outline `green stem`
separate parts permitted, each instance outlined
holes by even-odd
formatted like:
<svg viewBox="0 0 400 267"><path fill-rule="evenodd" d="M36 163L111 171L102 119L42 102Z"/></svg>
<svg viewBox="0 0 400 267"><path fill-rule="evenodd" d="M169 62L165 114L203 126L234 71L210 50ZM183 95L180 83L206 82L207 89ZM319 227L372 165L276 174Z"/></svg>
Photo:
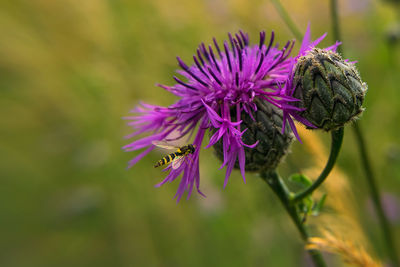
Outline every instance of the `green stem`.
<svg viewBox="0 0 400 267"><path fill-rule="evenodd" d="M303 191L294 195L292 198L293 203L301 200L312 193L315 189L317 189L328 176L334 166L342 144L344 132L343 126L337 130L332 131L331 134L331 149L330 153L329 158L325 167L322 172L314 183L309 187Z"/></svg>
<svg viewBox="0 0 400 267"><path fill-rule="evenodd" d="M339 25L338 16L337 5L337 1L335 0L331 0L330 3L330 7L332 23L333 36L336 42L337 41L341 41L340 38L341 37ZM342 45L337 48L337 52L341 54L342 52Z"/></svg>
<svg viewBox="0 0 400 267"><path fill-rule="evenodd" d="M290 17L285 9L279 0L271 0L271 1L280 15L283 20L284 20L286 24L289 28L291 32L292 32L296 39L300 40L302 39L302 35L300 31L298 29L293 21Z"/></svg>
<svg viewBox="0 0 400 267"><path fill-rule="evenodd" d="M377 185L372 169L366 148L365 139L359 126L356 122L353 126L354 134L355 134L360 156L365 174L370 193L374 207L376 211L378 219L382 229L388 252L390 259L392 262L393 266L400 266L398 256L396 252L396 249L390 224L384 212L383 206L381 200L380 192Z"/></svg>
<svg viewBox="0 0 400 267"><path fill-rule="evenodd" d="M267 182L267 183L278 197L291 218L299 232L303 240L306 242L308 241L309 235L305 227L302 223L300 217L294 204L290 199L290 193L286 186L278 174L274 171L270 172L265 172L261 173L261 178ZM326 266L323 258L321 254L318 250L309 250L309 253L316 267L322 267Z"/></svg>
<svg viewBox="0 0 400 267"><path fill-rule="evenodd" d="M383 232L383 237L384 237L389 256L393 266L400 266L400 262L396 250L395 243L393 239L393 234L391 229L390 224L384 212L383 206L381 200L380 192L377 186L376 179L374 175L372 170L372 166L369 159L364 136L357 122L353 124L354 135L355 134L359 152L361 159L371 197L378 217L379 222ZM331 8L331 12L334 36L334 39L341 40L338 17L337 6L337 0L330 0ZM343 53L340 45L338 48L338 52Z"/></svg>

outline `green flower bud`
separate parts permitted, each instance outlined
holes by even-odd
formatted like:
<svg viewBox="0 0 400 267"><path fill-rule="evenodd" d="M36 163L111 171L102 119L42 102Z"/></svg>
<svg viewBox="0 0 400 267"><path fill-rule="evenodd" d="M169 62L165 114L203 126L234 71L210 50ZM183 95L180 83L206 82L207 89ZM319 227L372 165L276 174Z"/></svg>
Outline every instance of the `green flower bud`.
<svg viewBox="0 0 400 267"><path fill-rule="evenodd" d="M357 119L364 109L362 105L367 88L366 83L362 82L358 72L353 64L342 59L340 55L332 51L315 48L307 52L307 55L300 57L296 66L293 83L295 90L293 96L301 100L293 103L295 106L306 109L298 114L306 119L318 128L328 131L334 130L353 120Z"/></svg>
<svg viewBox="0 0 400 267"><path fill-rule="evenodd" d="M257 106L257 111L253 112L254 121L246 112L241 112L241 131L247 129L243 135L242 138L243 143L250 145L259 142L256 147L252 148L244 147L245 151L245 171L262 171L275 170L282 159L288 152L294 136L287 124L286 126L285 133L282 134L282 111L268 102L258 99L254 101ZM222 161L223 159L223 149L221 139L213 147L218 158ZM234 119L236 117L236 113L234 109L232 109L231 115ZM239 169L239 162L236 161L234 168Z"/></svg>

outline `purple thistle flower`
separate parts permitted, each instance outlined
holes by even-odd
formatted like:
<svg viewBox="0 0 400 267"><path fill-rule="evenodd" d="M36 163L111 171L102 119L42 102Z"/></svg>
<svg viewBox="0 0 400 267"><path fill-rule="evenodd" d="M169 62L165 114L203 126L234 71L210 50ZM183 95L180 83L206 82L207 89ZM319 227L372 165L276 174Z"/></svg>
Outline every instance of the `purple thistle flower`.
<svg viewBox="0 0 400 267"><path fill-rule="evenodd" d="M213 133L207 148L222 140L223 152L223 162L221 168L226 167L225 186L228 180L236 161L238 160L242 176L245 181L245 147L253 148L259 143L245 144L242 140L242 135L247 130L241 131L241 115L243 111L254 119L252 113L258 110L254 102L257 98L266 101L280 109L286 110L289 102L297 100L291 96L283 94L282 87L293 68L293 60L289 56L295 41L288 41L281 50L274 44L274 32L272 32L269 44L265 44L265 32L261 32L259 44L250 46L248 35L241 31L233 36L229 34L229 42L225 41L221 48L213 38L215 49L202 43L193 57L194 65L188 66L177 56L178 64L181 69L176 72L186 79L173 76L176 84L172 86L158 85L162 88L177 96L179 100L168 107L156 106L143 103L131 111L137 115L125 118L136 131L127 137L130 138L146 132L152 135L135 141L123 147L126 151L145 150L128 163L130 168L156 147L152 144L156 141L165 141L180 140L187 136L187 141L194 134L193 144L197 150L180 166L174 170L170 165L165 169L170 171L166 178L156 186L173 181L183 173L179 187L175 196L178 202L186 190L190 196L194 185L199 193L203 195L199 188L200 181L199 170L199 154L204 136L207 130ZM231 117L234 112L236 116Z"/></svg>

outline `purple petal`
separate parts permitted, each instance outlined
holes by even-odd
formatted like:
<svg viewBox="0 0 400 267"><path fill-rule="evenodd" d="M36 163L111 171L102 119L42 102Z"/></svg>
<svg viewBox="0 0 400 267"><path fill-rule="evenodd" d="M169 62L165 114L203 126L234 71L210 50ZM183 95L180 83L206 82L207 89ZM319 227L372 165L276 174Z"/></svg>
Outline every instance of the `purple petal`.
<svg viewBox="0 0 400 267"><path fill-rule="evenodd" d="M308 23L306 31L304 35L300 49L300 52L298 53L301 53L307 50L311 42L311 36L310 23Z"/></svg>
<svg viewBox="0 0 400 267"><path fill-rule="evenodd" d="M220 129L214 133L212 137L210 139L209 144L205 147L208 148L212 146L217 142L219 141L222 136L226 131L222 128Z"/></svg>
<svg viewBox="0 0 400 267"><path fill-rule="evenodd" d="M225 188L229 179L231 173L233 169L236 159L236 152L232 153L231 154L229 157L227 167L224 183L224 185L223 187Z"/></svg>
<svg viewBox="0 0 400 267"><path fill-rule="evenodd" d="M243 177L244 183L246 183L245 174L245 152L243 147L240 147L239 150L238 157L239 161L239 165L242 177Z"/></svg>
<svg viewBox="0 0 400 267"><path fill-rule="evenodd" d="M215 111L202 100L203 105L205 106L208 114L208 116L212 124L215 128L219 128L219 126L218 122L222 122L223 120Z"/></svg>

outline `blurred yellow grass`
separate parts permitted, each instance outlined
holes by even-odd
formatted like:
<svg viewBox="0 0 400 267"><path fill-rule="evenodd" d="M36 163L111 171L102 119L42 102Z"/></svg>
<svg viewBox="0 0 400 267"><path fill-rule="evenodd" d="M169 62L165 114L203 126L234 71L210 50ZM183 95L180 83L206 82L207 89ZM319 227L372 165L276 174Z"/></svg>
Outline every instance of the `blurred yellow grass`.
<svg viewBox="0 0 400 267"><path fill-rule="evenodd" d="M306 248L310 250L316 249L337 254L340 255L344 263L348 264L352 266L363 267L382 267L383 265L371 258L369 254L365 251L363 247L356 246L352 240L348 238L338 238L339 235L333 233L329 231L322 231L322 237L314 237L309 239L309 244L306 245Z"/></svg>

